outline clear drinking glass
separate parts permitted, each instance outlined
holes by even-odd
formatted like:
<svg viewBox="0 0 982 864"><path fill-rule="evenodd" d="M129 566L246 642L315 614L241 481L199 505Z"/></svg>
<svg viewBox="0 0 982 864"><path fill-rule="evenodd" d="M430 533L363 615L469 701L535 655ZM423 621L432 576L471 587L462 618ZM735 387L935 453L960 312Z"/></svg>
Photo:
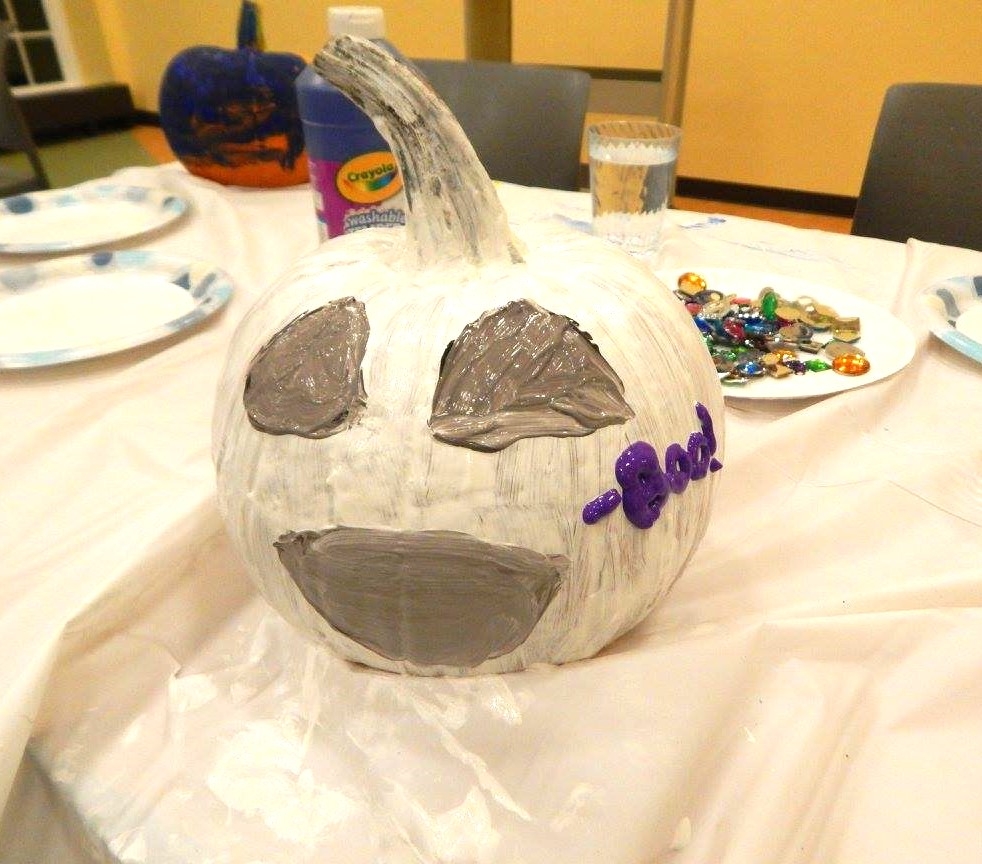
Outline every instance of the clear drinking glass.
<svg viewBox="0 0 982 864"><path fill-rule="evenodd" d="M633 254L644 255L654 252L660 241L665 211L672 193L682 130L676 126L656 121L625 120L604 122L590 126L588 130L588 146L594 234L602 236Z"/></svg>

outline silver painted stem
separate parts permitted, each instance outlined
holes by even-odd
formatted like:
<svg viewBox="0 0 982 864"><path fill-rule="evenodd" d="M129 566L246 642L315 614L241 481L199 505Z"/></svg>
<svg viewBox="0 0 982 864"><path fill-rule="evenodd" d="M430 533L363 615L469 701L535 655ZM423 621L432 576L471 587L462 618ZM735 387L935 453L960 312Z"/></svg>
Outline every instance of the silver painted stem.
<svg viewBox="0 0 982 864"><path fill-rule="evenodd" d="M402 174L408 204L407 224L411 245L421 269L457 256L478 264L519 259L512 240L506 216L487 173L453 115L426 82L408 65L372 42L357 37L342 36L330 41L314 57L314 66L319 73L365 111L392 148Z"/></svg>

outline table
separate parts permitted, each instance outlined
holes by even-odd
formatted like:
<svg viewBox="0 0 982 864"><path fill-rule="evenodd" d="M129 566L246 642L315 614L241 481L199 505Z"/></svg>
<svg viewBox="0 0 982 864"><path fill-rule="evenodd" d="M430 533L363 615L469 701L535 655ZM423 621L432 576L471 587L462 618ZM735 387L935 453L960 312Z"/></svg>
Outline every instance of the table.
<svg viewBox="0 0 982 864"><path fill-rule="evenodd" d="M290 261L317 244L308 189L250 191L218 187L173 165L119 172L121 182L163 186L190 199L193 213L178 225L127 244L209 260L229 271L238 288L228 308L192 335L75 365L0 373L3 567L0 571L0 862L509 862L935 862L977 864L982 845L982 369L930 336L911 299L919 288L953 274L982 273L982 254L912 241L905 245L689 212L672 211L656 267L737 267L806 278L881 304L911 326L918 346L911 366L885 381L820 400L727 403L726 465L708 534L670 595L644 623L591 660L516 674L452 680L404 678L355 667L303 643L255 593L225 539L215 504L209 438L213 393L232 330L251 303ZM547 212L581 225L587 217L586 195L501 186L500 194L515 223Z"/></svg>

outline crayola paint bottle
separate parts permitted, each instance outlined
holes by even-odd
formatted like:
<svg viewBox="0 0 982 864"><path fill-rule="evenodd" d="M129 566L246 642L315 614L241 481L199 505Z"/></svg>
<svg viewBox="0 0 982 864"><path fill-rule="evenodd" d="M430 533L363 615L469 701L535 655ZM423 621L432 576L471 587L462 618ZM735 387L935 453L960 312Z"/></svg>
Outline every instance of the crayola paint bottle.
<svg viewBox="0 0 982 864"><path fill-rule="evenodd" d="M405 197L397 164L388 144L368 117L343 94L319 75L311 64L297 77L296 86L320 237L324 239L375 225L399 225L405 223ZM384 39L385 26L383 9L370 6L338 6L328 8L328 31L330 36L355 35L371 39L398 57L402 55Z"/></svg>

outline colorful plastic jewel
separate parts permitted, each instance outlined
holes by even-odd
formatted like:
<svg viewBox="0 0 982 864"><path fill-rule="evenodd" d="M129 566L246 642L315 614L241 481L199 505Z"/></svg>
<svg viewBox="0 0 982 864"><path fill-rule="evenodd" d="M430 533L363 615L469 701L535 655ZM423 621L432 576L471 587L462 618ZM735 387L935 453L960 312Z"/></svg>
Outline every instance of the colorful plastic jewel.
<svg viewBox="0 0 982 864"><path fill-rule="evenodd" d="M766 365L775 365L789 359L797 359L794 352L785 348L777 348L769 352L762 357L762 361Z"/></svg>
<svg viewBox="0 0 982 864"><path fill-rule="evenodd" d="M823 349L825 354L831 359L848 354L859 354L863 356L864 352L856 346L842 340L834 339L825 344Z"/></svg>
<svg viewBox="0 0 982 864"><path fill-rule="evenodd" d="M840 374L850 376L857 376L862 375L869 371L870 367L870 362L864 355L858 354L844 354L835 358L832 363L832 367L834 371Z"/></svg>
<svg viewBox="0 0 982 864"><path fill-rule="evenodd" d="M706 304L723 299L723 294L718 291L710 289L705 289L691 296L693 300L702 304Z"/></svg>
<svg viewBox="0 0 982 864"><path fill-rule="evenodd" d="M778 328L776 322L762 317L749 318L745 323L745 331L747 335L756 336L768 336L776 332Z"/></svg>
<svg viewBox="0 0 982 864"><path fill-rule="evenodd" d="M804 365L808 371L817 372L826 371L832 368L830 364L820 359L815 358L805 361Z"/></svg>
<svg viewBox="0 0 982 864"><path fill-rule="evenodd" d="M780 328L779 333L781 337L796 342L812 339L813 330L799 321L796 321Z"/></svg>
<svg viewBox="0 0 982 864"><path fill-rule="evenodd" d="M777 379L781 379L793 374L791 369L790 369L782 363L777 363L766 367L768 375Z"/></svg>
<svg viewBox="0 0 982 864"><path fill-rule="evenodd" d="M697 274L692 272L687 272L678 277L677 284L678 288L691 295L695 292L703 291L707 288L707 283L705 279Z"/></svg>
<svg viewBox="0 0 982 864"><path fill-rule="evenodd" d="M740 363L736 365L734 371L745 377L759 377L764 374L765 368L762 364L754 360L748 360Z"/></svg>
<svg viewBox="0 0 982 864"><path fill-rule="evenodd" d="M800 350L810 354L816 354L823 349L823 344L813 340L805 340L798 343L797 346Z"/></svg>
<svg viewBox="0 0 982 864"><path fill-rule="evenodd" d="M741 341L745 338L745 326L743 322L736 318L727 318L723 321L722 328L726 333L736 340Z"/></svg>
<svg viewBox="0 0 982 864"><path fill-rule="evenodd" d="M743 386L754 378L766 375L777 379L834 369L841 374L860 375L869 370L869 364L861 348L854 344L860 337L860 318L842 316L834 309L803 295L795 299L783 298L771 287L763 287L756 300L721 292L711 287L699 273L687 272L678 277L677 296L691 314L709 350L722 384L729 386ZM827 334L816 340L815 330ZM840 357L851 358L837 363ZM801 355L812 355L807 361Z"/></svg>

